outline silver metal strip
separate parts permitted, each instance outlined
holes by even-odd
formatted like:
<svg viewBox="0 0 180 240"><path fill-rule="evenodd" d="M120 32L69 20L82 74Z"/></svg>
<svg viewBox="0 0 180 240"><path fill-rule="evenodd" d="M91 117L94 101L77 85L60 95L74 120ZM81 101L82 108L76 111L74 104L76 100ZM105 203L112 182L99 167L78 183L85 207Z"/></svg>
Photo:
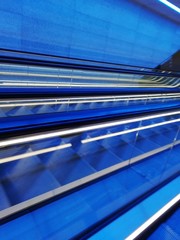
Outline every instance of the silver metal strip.
<svg viewBox="0 0 180 240"><path fill-rule="evenodd" d="M110 102L127 101L141 100L164 99L169 99L174 98L177 100L176 98L180 98L180 94L175 94L170 96L162 95L160 96L148 95L145 97L139 96L141 97L132 96L112 96L104 98L95 98L97 97L91 98L68 98L51 99L29 100L18 100L11 102L11 100L4 101L0 101L0 108L11 107L31 106L52 105L71 104L90 103Z"/></svg>
<svg viewBox="0 0 180 240"><path fill-rule="evenodd" d="M177 196L175 197L163 207L158 211L150 218L137 229L130 235L124 240L133 240L137 238L139 236L147 229L159 218L164 215L167 211L177 204L180 200L180 194L177 194L179 195L175 195Z"/></svg>
<svg viewBox="0 0 180 240"><path fill-rule="evenodd" d="M123 168L127 166L131 163L132 164L143 160L146 158L166 150L171 148L172 147L180 144L180 140L177 141L146 153L125 161L117 164L105 169L78 180L55 189L40 195L31 199L18 204L3 210L0 213L0 220L2 220L20 211L26 210L27 209L35 205L43 202L67 192L67 191L71 190L75 188L91 182L100 178Z"/></svg>
<svg viewBox="0 0 180 240"><path fill-rule="evenodd" d="M24 138L19 138L1 141L0 142L0 148L5 147L12 145L24 143L41 140L43 139L47 139L55 137L65 136L73 134L78 134L87 131L95 130L104 128L108 127L112 127L124 124L132 123L144 120L148 120L160 117L171 116L180 114L180 111L176 111L172 112L168 112L160 114L156 114L146 115L142 117L133 118L129 119L125 119L117 121L111 121L103 123L85 126L77 128L70 129L64 130L59 130L51 132L47 132L42 134L30 135L22 137Z"/></svg>

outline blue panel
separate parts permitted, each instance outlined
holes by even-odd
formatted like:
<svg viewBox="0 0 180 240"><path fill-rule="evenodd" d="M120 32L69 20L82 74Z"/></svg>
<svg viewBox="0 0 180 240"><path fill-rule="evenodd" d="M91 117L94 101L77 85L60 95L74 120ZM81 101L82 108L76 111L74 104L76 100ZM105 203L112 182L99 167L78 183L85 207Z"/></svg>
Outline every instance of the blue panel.
<svg viewBox="0 0 180 240"><path fill-rule="evenodd" d="M102 239L106 240L113 239L113 240L124 239L127 237L139 227L165 205L175 197L179 193L178 189L179 191L180 178L176 178L175 180L166 185L158 191L154 193L149 197L144 200L139 204L134 207L111 223L107 226L105 227L89 239L96 240ZM166 239L164 234L160 231L160 234L155 236L157 237L151 239ZM166 238L169 239L174 239L172 238Z"/></svg>
<svg viewBox="0 0 180 240"><path fill-rule="evenodd" d="M136 164L135 167L127 168L121 170L97 182L83 188L64 197L27 214L1 226L0 231L0 240L12 239L9 237L9 231L13 233L11 235L13 239L21 239L24 233L30 231L34 234L34 231L41 235L39 239L68 239L73 236L74 236L115 211L124 206L133 200L153 187L152 181L157 176L161 176L162 172L162 168L158 166L155 175L154 172L154 163L157 159L156 156L152 156L152 157ZM60 171L56 171L63 165L56 165L58 154L54 156L50 154L51 158L46 157L42 162L48 166L49 172L55 175L60 182L63 182L63 173L66 181L74 176L80 176L83 172L82 168L72 164L76 164L75 159L72 159L71 164L67 163L66 166L70 169L68 174L63 167L60 177ZM46 171L42 172L37 179L32 175L30 179L28 175L26 176L31 180L26 184L22 184L22 191L25 191L24 197L31 193L31 187L27 185L34 181L38 188L43 190L46 186L47 179L50 179L51 183L55 184L54 180L45 177ZM151 172L151 183L145 173L143 175L141 171L146 172ZM145 214L138 211L140 217L138 221L143 221ZM163 166L163 153L161 153L159 157ZM172 195L176 190L176 185L170 190ZM13 193L13 189L5 188L9 191L9 195ZM30 221L28 225L24 227L24 221ZM21 223L19 228L15 232L14 230L20 222ZM66 162L65 155L71 154L66 151L63 158ZM96 167L95 163L89 161L88 163ZM172 166L169 165L167 171L171 171ZM175 168L171 174L178 172ZM15 182L13 188L19 183ZM148 211L154 210L153 206ZM168 197L172 196L168 191ZM84 164L86 163L86 159L84 157ZM29 225L33 227L28 229L27 229ZM31 239L28 235L27 233L27 239ZM163 198L158 200L163 202ZM71 231L69 231L69 226L71 226ZM22 193L17 197L23 196ZM81 160L77 163L81 164Z"/></svg>
<svg viewBox="0 0 180 240"><path fill-rule="evenodd" d="M140 5L136 4L129 0L89 0L63 1L41 0L37 1L29 0L20 1L8 0L1 0L0 7L0 45L4 48L52 54L69 57L75 57L113 62L151 67L157 66L180 48L180 37L178 33L179 26L175 23L163 17L144 8Z"/></svg>

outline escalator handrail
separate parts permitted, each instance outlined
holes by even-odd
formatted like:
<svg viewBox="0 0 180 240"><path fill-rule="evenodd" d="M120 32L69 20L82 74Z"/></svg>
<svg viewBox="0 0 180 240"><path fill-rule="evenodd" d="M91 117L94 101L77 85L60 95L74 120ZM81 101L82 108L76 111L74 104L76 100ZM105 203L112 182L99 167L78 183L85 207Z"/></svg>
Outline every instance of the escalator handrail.
<svg viewBox="0 0 180 240"><path fill-rule="evenodd" d="M68 58L63 56L59 56L47 54L29 52L13 50L4 49L0 48L0 63L18 64L21 65L28 64L37 66L57 68L58 67L68 68L80 70L99 71L107 72L122 73L127 73L131 74L155 76L174 77L180 77L180 73L178 72L162 71L162 70L136 66L119 64L115 63L111 63L102 61L89 60L77 58Z"/></svg>

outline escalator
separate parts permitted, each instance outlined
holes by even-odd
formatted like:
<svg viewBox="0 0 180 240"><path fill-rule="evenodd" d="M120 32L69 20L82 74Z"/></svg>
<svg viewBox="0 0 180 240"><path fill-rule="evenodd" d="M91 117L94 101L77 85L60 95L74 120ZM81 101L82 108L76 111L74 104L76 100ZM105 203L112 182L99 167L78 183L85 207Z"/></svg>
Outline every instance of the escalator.
<svg viewBox="0 0 180 240"><path fill-rule="evenodd" d="M50 98L32 99L12 99L0 100L0 117L1 119L0 132L7 132L17 131L23 128L23 130L33 128L41 128L49 126L56 126L64 124L69 124L73 122L94 121L94 120L107 119L141 113L157 111L163 109L165 110L178 108L180 101L180 93L167 94L166 94L132 95L99 96L87 97Z"/></svg>
<svg viewBox="0 0 180 240"><path fill-rule="evenodd" d="M151 232L150 236L147 237L148 240L165 239L171 239L178 240L180 235L179 224L180 214L180 210L177 206L177 209L167 218L162 221L160 225L154 229L153 228L153 232Z"/></svg>
<svg viewBox="0 0 180 240"><path fill-rule="evenodd" d="M180 147L180 107L179 76L173 73L168 75L162 72L153 72L149 70L120 70L99 71L88 68L83 70L77 69L57 67L34 66L4 62L1 66L0 89L2 96L0 102L0 130L1 134L0 141L0 239L86 239L95 234L115 219L124 214L152 194L177 179L180 167L179 157ZM174 188L172 196L176 195L178 190Z"/></svg>

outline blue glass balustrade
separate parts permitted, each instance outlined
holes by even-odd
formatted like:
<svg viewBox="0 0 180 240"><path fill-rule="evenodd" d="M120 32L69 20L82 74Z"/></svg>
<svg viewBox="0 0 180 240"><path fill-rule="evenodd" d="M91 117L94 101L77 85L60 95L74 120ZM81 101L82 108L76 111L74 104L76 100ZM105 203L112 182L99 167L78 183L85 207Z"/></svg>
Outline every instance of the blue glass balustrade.
<svg viewBox="0 0 180 240"><path fill-rule="evenodd" d="M12 91L22 91L26 90L28 94L37 91L61 91L63 87L68 91L77 89L84 91L82 96L40 97L12 99L0 99L0 131L4 134L0 142L0 216L5 221L0 228L0 239L20 239L24 236L28 239L68 239L78 236L88 229L97 225L106 218L120 211L170 179L175 178L180 168L179 155L180 148L179 107L180 103L179 78L170 76L156 77L140 74L117 73L57 68L52 68L12 65L10 70L6 64L1 64L0 91L4 92L8 85ZM27 132L14 138L5 135L4 132L11 133L16 130L32 128L36 129L41 126L46 126L46 130L42 129L29 135ZM112 94L111 89L121 91L129 91L129 94ZM109 95L98 96L100 90L107 91ZM86 96L85 91L94 91L92 96ZM51 124L57 128L53 131L48 128ZM154 88L158 91L168 90L162 93L155 93ZM142 92L132 93L140 88ZM141 93L146 89L150 94ZM83 120L83 124L75 124ZM14 218L7 219L12 214ZM84 124L87 119L89 124ZM39 204L44 201L44 205Z"/></svg>

